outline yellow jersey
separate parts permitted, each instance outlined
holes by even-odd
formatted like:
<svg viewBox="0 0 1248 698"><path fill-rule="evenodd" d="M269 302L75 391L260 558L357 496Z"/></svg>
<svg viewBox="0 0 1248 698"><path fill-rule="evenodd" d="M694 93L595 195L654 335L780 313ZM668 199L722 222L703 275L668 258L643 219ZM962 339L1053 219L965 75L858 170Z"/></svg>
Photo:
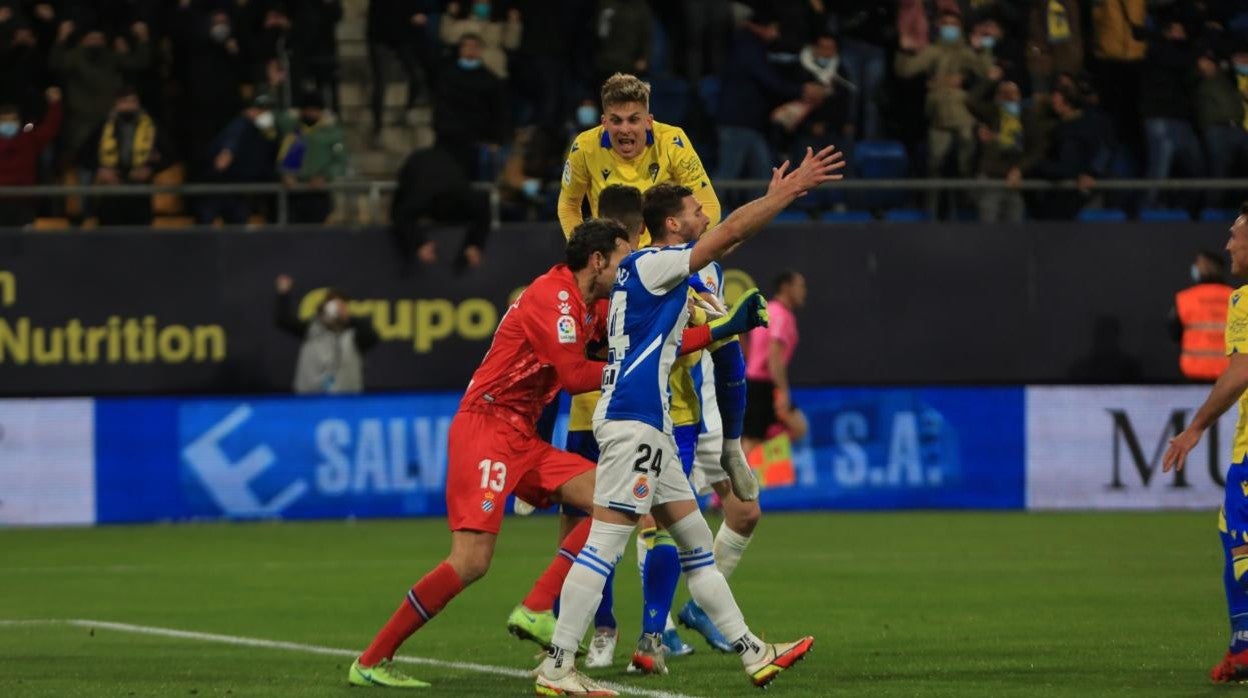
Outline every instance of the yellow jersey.
<svg viewBox="0 0 1248 698"><path fill-rule="evenodd" d="M572 231L582 220L582 202L588 195L591 214L597 215L599 195L605 187L616 184L630 185L644 192L657 183L672 182L688 187L699 201L713 228L720 220L721 208L706 170L683 129L655 121L647 132L645 149L631 160L622 159L612 147L609 135L604 127L600 126L584 131L574 139L565 162L558 205L558 216L565 236L570 236ZM648 232L643 231L641 246L648 246L650 238Z"/></svg>
<svg viewBox="0 0 1248 698"><path fill-rule="evenodd" d="M1235 290L1230 297L1225 332L1226 355L1248 353L1248 284ZM1239 399L1239 413L1233 443L1232 463L1241 463L1248 454L1248 390Z"/></svg>

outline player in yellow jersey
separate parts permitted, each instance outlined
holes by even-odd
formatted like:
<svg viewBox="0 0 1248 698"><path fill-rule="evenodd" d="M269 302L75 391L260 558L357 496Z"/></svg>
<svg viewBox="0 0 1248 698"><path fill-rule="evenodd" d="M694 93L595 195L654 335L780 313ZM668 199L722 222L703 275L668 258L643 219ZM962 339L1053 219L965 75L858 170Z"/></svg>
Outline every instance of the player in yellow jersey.
<svg viewBox="0 0 1248 698"><path fill-rule="evenodd" d="M681 128L655 121L649 110L649 87L635 76L617 73L605 82L601 89L602 125L582 132L573 141L564 166L558 209L560 223L566 237L583 219L583 205L587 197L591 214L599 218L598 201L602 190L615 183L632 186L643 192L659 182L675 182L691 189L714 227L720 220L721 208L707 173L691 142ZM649 245L649 234L643 232L641 246Z"/></svg>
<svg viewBox="0 0 1248 698"><path fill-rule="evenodd" d="M1234 436L1232 461L1225 479L1224 505L1219 515L1219 529L1225 557L1223 577L1231 625L1230 645L1224 658L1211 671L1211 678L1215 683L1248 681L1248 391L1248 286L1241 286L1230 296L1225 335L1226 352L1230 357L1228 366L1213 386L1209 396L1185 430L1173 438L1163 459L1163 472L1183 468L1187 455L1198 443L1204 432L1238 400L1239 416ZM1248 276L1248 203L1244 203L1230 230L1230 239L1225 247L1230 256L1232 274L1242 279Z"/></svg>

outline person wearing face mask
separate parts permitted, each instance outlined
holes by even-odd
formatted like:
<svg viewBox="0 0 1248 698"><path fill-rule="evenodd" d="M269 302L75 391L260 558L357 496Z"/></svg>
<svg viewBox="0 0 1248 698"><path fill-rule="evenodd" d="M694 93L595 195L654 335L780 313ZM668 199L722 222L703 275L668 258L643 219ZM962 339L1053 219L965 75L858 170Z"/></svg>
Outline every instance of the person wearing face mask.
<svg viewBox="0 0 1248 698"><path fill-rule="evenodd" d="M1223 178L1244 172L1248 162L1248 116L1245 109L1245 102L1248 98L1248 48L1233 52L1228 68L1220 67L1215 56L1210 54L1200 56L1197 60L1198 81L1195 90L1195 108L1197 120L1205 148L1210 177ZM1207 204L1214 207L1224 203L1228 192L1211 190Z"/></svg>
<svg viewBox="0 0 1248 698"><path fill-rule="evenodd" d="M85 143L79 155L79 166L94 173L94 183L102 185L137 184L150 184L154 178L170 161L170 146L165 132L143 108L136 90L128 86L120 90L115 100L113 111L95 130ZM153 217L151 196L109 196L100 198L94 205L100 225L150 225Z"/></svg>
<svg viewBox="0 0 1248 698"><path fill-rule="evenodd" d="M243 105L238 86L250 79L247 61L229 13L223 10L197 11L196 6L189 5L175 10L169 26L174 59L172 70L178 82L194 89L180 89L176 99L176 112L180 118L168 124L176 129L176 140L180 152L185 155L191 177L198 179L212 176L212 153L208 153L208 145L237 115Z"/></svg>
<svg viewBox="0 0 1248 698"><path fill-rule="evenodd" d="M61 90L53 86L46 90L47 107L42 120L36 125L24 124L16 105L0 105L0 186L29 186L37 184L39 154L58 136L62 120ZM34 202L23 199L8 198L0 206L0 227L25 225L34 220L36 208Z"/></svg>
<svg viewBox="0 0 1248 698"><path fill-rule="evenodd" d="M211 170L205 181L243 183L272 181L276 178L277 131L272 99L262 95L257 97L214 139L209 148L211 155ZM212 224L219 216L226 224L242 224L247 222L253 207L248 197L235 195L231 196L209 195L201 198L197 207L197 222L202 225Z"/></svg>
<svg viewBox="0 0 1248 698"><path fill-rule="evenodd" d="M840 54L838 38L826 32L820 32L812 43L802 48L798 56L799 78L802 83L815 83L827 89L828 96L816 105L798 126L792 144L788 149L790 160L799 162L806 148L833 142L852 160L853 143L856 133L854 118L858 87L849 80Z"/></svg>
<svg viewBox="0 0 1248 698"><path fill-rule="evenodd" d="M470 35L477 37L481 45L481 61L485 68L501 79L508 78L507 51L515 51L520 45L523 27L519 10L509 9L504 19L495 18L493 4L488 0L473 0L465 3L454 1L448 3L439 31L441 41L448 46L459 46L463 37Z"/></svg>
<svg viewBox="0 0 1248 698"><path fill-rule="evenodd" d="M347 157L342 128L326 113L323 98L315 91L304 95L300 101L298 122L282 124L284 135L278 156L278 164L283 181L288 185L300 183L320 188L346 174ZM289 198L290 220L295 223L324 223L332 210L332 197L328 192L316 191L291 194Z"/></svg>
<svg viewBox="0 0 1248 698"><path fill-rule="evenodd" d="M352 315L348 298L338 290L328 289L311 319L302 320L296 315L292 296L293 280L288 274L276 276L275 325L303 342L298 354L292 388L296 394L357 394L364 391L364 355L380 341L370 318Z"/></svg>
<svg viewBox="0 0 1248 698"><path fill-rule="evenodd" d="M131 27L130 37L118 36L110 43L104 31L96 27L87 27L77 45L71 47L70 40L77 30L73 21L61 22L56 41L49 54L49 65L65 86L67 110L63 144L67 153L77 153L94 128L108 116L113 109L115 97L124 85L124 73L147 70L152 58L148 27L139 21ZM91 172L80 173L89 181Z"/></svg>
<svg viewBox="0 0 1248 698"><path fill-rule="evenodd" d="M976 130L980 151L977 176L982 179L1003 180L1012 188L986 188L976 194L976 202L980 223L1022 223L1025 211L1023 197L1018 187L1024 174L1041 154L1035 133L1038 128L1031 109L1024 113L1021 102L1021 91L1018 85L1010 80L994 84L987 83L977 91L977 97L992 94L989 100L974 99L973 108L981 120Z"/></svg>
<svg viewBox="0 0 1248 698"><path fill-rule="evenodd" d="M455 155L472 180L491 179L496 175L493 171L486 171L480 165L482 149L495 157L510 135L509 117L504 82L484 66L482 39L474 34L465 34L459 41L459 49L455 61L445 64L439 78L433 118L433 126L438 146Z"/></svg>
<svg viewBox="0 0 1248 698"><path fill-rule="evenodd" d="M1226 269L1222 256L1212 251L1203 250L1198 252L1190 267L1192 285L1177 293L1167 323L1171 336L1180 346L1179 367L1183 377L1196 382L1211 382L1217 380L1229 363L1225 353L1224 336L1228 312L1228 302L1233 290L1226 282Z"/></svg>
<svg viewBox="0 0 1248 698"><path fill-rule="evenodd" d="M973 133L976 121L968 106L968 89L974 79L999 80L1002 76L1001 69L994 65L991 51L982 46L982 37L976 35L977 45L969 44L963 35L963 18L957 12L945 11L938 17L937 40L917 52L912 38L907 34L901 34L894 72L903 79L923 75L929 79L925 107L928 131L928 151L927 174L931 178L940 175L949 156L955 154L956 175L965 177L971 175L975 144ZM934 214L938 200L934 192L928 198L928 206Z"/></svg>

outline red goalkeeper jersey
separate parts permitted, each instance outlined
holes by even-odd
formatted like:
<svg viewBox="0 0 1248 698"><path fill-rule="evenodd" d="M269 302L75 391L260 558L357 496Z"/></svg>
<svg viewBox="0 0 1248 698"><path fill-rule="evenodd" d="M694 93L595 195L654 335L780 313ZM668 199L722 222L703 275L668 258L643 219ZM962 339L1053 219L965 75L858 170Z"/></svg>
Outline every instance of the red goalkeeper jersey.
<svg viewBox="0 0 1248 698"><path fill-rule="evenodd" d="M507 421L522 433L531 434L545 406L561 388L572 394L599 389L603 363L586 358L586 342L605 335L605 316L595 308L587 308L572 272L565 264L558 264L529 285L509 308L497 328L490 348L476 371L460 404L460 410L486 413Z"/></svg>

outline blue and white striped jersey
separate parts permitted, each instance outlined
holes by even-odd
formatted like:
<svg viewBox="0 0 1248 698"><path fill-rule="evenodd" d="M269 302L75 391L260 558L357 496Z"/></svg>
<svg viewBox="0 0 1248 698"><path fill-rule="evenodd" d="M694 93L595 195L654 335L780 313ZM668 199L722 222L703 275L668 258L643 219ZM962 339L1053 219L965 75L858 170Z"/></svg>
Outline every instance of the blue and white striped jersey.
<svg viewBox="0 0 1248 698"><path fill-rule="evenodd" d="M633 420L645 423L668 434L672 434L669 382L673 362L679 353L681 338L688 316L689 265L693 242L682 245L644 249L630 255L619 266L610 302L607 328L608 362L603 371L603 394L595 411L594 420Z"/></svg>

